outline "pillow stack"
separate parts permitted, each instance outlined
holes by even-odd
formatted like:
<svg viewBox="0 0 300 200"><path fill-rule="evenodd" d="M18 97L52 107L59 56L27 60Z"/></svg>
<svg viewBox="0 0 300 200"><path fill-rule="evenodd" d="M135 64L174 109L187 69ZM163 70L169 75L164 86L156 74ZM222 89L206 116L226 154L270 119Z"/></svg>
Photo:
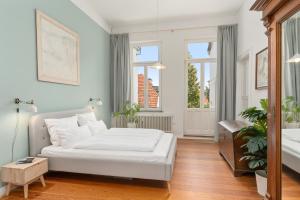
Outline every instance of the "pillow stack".
<svg viewBox="0 0 300 200"><path fill-rule="evenodd" d="M91 113L79 114L76 115L78 119L78 124L81 126L88 126L89 129L93 135L101 134L107 131L107 128L105 124L102 120L98 121L97 120L95 116L94 112L89 112Z"/></svg>
<svg viewBox="0 0 300 200"><path fill-rule="evenodd" d="M50 137L51 143L55 146L61 146L65 148L71 148L73 144L74 144L90 137L94 135L100 134L106 132L107 128L105 124L102 120L98 121L97 120L94 112L89 112L91 113L80 114L70 117L66 118L54 119L45 119L46 126L47 126Z"/></svg>
<svg viewBox="0 0 300 200"><path fill-rule="evenodd" d="M51 143L55 146L60 146L60 137L58 131L59 129L61 133L62 130L73 129L74 129L78 128L77 117L78 116L74 116L72 117L56 119L45 119L46 126L47 126L50 137L50 139Z"/></svg>

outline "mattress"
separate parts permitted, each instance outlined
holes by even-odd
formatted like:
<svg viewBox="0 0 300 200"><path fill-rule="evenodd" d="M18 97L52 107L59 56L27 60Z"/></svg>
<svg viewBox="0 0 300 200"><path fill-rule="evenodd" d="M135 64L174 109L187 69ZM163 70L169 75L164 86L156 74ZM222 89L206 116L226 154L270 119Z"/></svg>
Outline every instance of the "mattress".
<svg viewBox="0 0 300 200"><path fill-rule="evenodd" d="M97 150L75 149L64 149L64 148L51 145L43 148L41 152L41 156L50 157L57 157L78 158L86 159L107 160L114 160L123 161L121 160L140 162L159 163L163 163L166 161L174 135L169 133L164 133L155 147L154 151L150 152L125 151L103 150Z"/></svg>

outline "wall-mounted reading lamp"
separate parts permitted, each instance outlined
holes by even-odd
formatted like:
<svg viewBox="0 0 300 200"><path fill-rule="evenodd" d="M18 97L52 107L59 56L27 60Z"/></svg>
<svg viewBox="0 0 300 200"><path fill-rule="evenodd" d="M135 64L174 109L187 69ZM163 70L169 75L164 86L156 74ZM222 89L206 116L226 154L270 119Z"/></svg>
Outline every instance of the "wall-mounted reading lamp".
<svg viewBox="0 0 300 200"><path fill-rule="evenodd" d="M37 106L35 105L33 100L25 101L18 99L20 98L16 98L15 97L14 102L17 106L17 110L16 110L18 114L17 115L17 120L15 129L14 134L14 135L11 148L11 161L15 160L14 159L14 152L16 139L19 127L20 116L19 111L20 113L20 105L25 105L29 107L26 109L25 110L29 112L37 112Z"/></svg>
<svg viewBox="0 0 300 200"><path fill-rule="evenodd" d="M25 101L18 99L20 98L15 98L15 104L18 105L17 110L17 112L20 112L20 110L19 106L22 105L27 105L29 106L28 109L29 112L37 112L37 107L34 102L34 100Z"/></svg>
<svg viewBox="0 0 300 200"><path fill-rule="evenodd" d="M89 101L89 106L88 107L92 110L94 110L94 106L102 106L103 104L102 100L100 99L102 98L90 98Z"/></svg>

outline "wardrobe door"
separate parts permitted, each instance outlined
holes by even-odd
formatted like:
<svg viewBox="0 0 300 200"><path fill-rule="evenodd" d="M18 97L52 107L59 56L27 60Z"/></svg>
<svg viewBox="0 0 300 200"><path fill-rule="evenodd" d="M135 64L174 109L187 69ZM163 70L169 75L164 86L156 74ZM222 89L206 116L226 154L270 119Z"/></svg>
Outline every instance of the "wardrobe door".
<svg viewBox="0 0 300 200"><path fill-rule="evenodd" d="M281 83L282 87L281 94L281 116L282 118L281 123L281 151L282 173L282 199L287 200L300 199L300 10L286 19L281 24Z"/></svg>
<svg viewBox="0 0 300 200"><path fill-rule="evenodd" d="M299 61L298 57L299 49L299 27L298 22L300 6L300 0L256 0L250 10L262 12L262 19L266 29L266 34L268 38L269 64L268 71L268 98L269 102L268 115L268 183L267 193L265 199L270 200L287 200L300 199L300 195L299 191L300 185L299 179L300 151L298 151L300 147L299 136L300 136L299 127L298 111L300 111L299 104L298 89L300 82L298 72Z"/></svg>

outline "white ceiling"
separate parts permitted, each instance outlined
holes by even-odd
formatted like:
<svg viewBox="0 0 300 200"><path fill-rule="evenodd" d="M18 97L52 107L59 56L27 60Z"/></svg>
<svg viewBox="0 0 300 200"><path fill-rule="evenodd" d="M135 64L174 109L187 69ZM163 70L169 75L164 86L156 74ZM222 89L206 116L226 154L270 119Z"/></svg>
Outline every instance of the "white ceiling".
<svg viewBox="0 0 300 200"><path fill-rule="evenodd" d="M156 18L157 6L156 8L157 0L88 0L91 5L100 16L109 24L114 27L120 26L124 26L133 24L154 23ZM160 14L160 21L165 22L173 22L178 20L195 19L195 17L223 16L224 15L235 15L238 10L242 4L244 0L159 0Z"/></svg>

